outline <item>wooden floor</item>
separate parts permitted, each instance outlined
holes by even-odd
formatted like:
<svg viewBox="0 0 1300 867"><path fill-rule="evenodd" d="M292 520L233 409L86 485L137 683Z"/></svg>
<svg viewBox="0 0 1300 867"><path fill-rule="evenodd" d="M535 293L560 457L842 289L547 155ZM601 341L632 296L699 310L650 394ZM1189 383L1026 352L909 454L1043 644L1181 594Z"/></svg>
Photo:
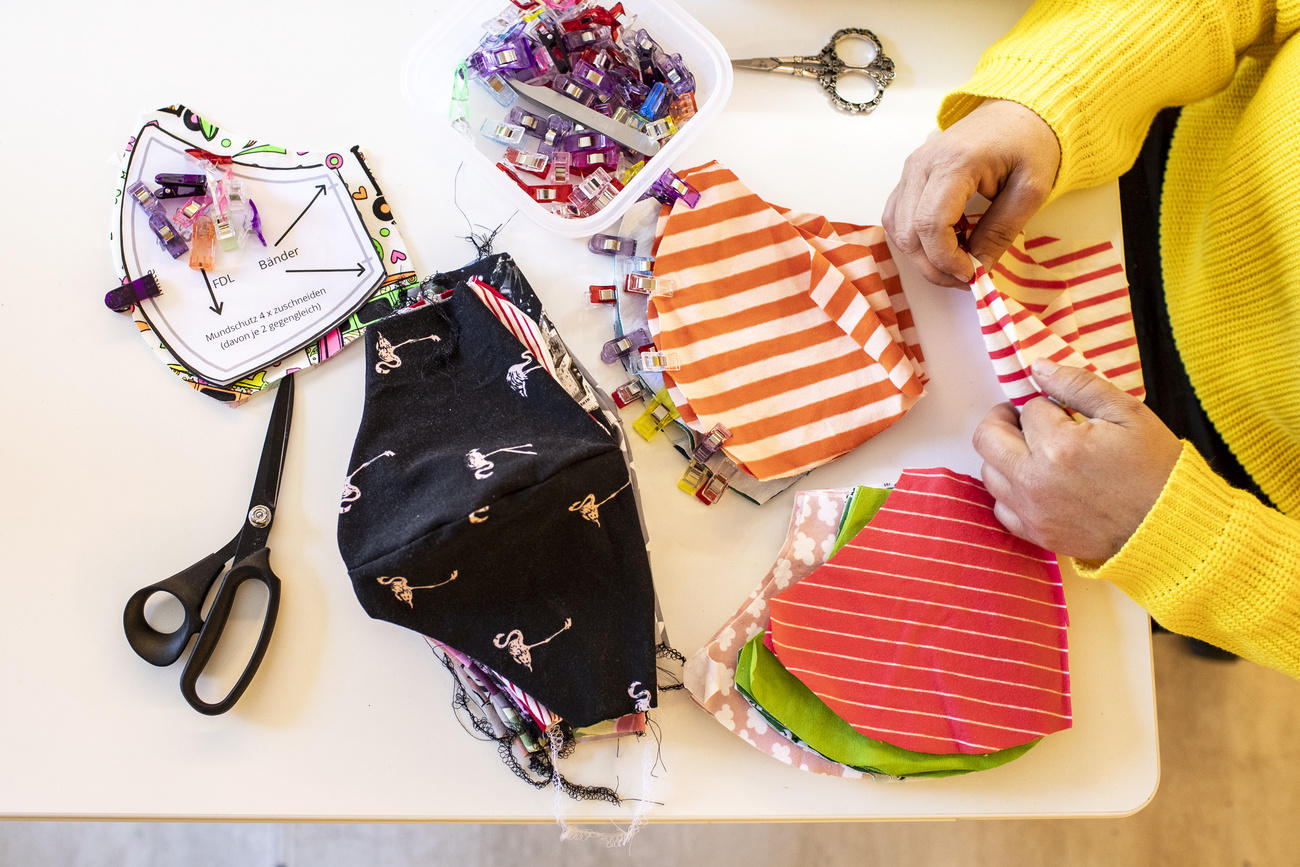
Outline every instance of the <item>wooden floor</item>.
<svg viewBox="0 0 1300 867"><path fill-rule="evenodd" d="M625 851L579 841L561 842L554 826L187 825L146 823L0 823L0 867L63 865L71 867L301 867L469 865L660 865L703 864L742 867L771 864L856 865L1054 865L1252 865L1298 865L1300 856L1300 682L1246 663L1215 663L1188 654L1177 637L1159 634L1155 640L1163 781L1152 803L1137 815L1120 820L1004 821L905 824L648 826Z"/></svg>

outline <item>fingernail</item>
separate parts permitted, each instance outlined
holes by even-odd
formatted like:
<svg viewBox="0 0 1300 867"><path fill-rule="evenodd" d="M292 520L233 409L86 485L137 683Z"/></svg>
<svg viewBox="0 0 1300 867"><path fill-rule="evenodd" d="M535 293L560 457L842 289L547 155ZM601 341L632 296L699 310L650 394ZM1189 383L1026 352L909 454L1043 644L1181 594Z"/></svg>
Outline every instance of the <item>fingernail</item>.
<svg viewBox="0 0 1300 867"><path fill-rule="evenodd" d="M1051 377L1058 368L1057 364L1046 358L1039 358L1032 363L1031 367L1033 373L1037 376Z"/></svg>

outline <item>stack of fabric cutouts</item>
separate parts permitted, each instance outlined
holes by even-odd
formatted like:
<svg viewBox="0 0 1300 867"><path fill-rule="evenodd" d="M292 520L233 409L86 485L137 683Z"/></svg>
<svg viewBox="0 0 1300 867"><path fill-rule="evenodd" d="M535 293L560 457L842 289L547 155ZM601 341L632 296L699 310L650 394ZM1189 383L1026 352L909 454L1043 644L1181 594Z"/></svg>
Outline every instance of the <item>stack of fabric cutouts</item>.
<svg viewBox="0 0 1300 867"><path fill-rule="evenodd" d="M571 785L555 768L578 740L645 731L645 713L656 704L656 647L665 637L658 618L631 464L615 409L572 358L513 259L503 253L424 281L404 312L372 325L366 334L367 374L365 403L340 507L338 542L358 599L369 615L421 632L457 680L456 706L483 738L496 741L503 759L517 775L536 786L553 785L575 797L620 801L611 788Z"/></svg>
<svg viewBox="0 0 1300 867"><path fill-rule="evenodd" d="M647 320L656 348L673 356L679 367L663 375L682 422L702 434L719 422L732 431L722 450L758 481L792 477L849 452L902 417L922 394L926 376L914 324L881 227L847 224L769 204L747 188L731 171L714 162L678 173L701 193L695 209L679 201L659 214L654 252L654 277L674 283L673 294L656 293L649 298Z"/></svg>
<svg viewBox="0 0 1300 867"><path fill-rule="evenodd" d="M943 468L906 470L891 489L807 491L796 494L789 534L773 568L711 642L687 660L684 682L694 698L722 724L756 748L803 770L830 775L945 776L995 767L1022 755L1044 736L1071 726L1066 607L1055 555L1010 535L993 516L993 499L978 479ZM1016 408L1040 394L1029 367L1038 357L1089 369L1136 397L1145 394L1122 265L1111 243L1081 244L1040 236L1017 240L991 274L977 264L971 286L986 347L998 382Z"/></svg>

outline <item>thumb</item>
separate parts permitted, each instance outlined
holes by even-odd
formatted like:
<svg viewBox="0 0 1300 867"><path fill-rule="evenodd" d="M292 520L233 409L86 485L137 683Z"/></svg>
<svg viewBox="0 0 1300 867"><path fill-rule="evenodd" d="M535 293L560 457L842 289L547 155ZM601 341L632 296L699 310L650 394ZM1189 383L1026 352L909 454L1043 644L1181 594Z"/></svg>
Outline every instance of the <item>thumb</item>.
<svg viewBox="0 0 1300 867"><path fill-rule="evenodd" d="M1081 368L1058 365L1044 357L1032 363L1033 376L1038 385L1047 396L1087 417L1118 423L1127 421L1137 400L1133 397L1092 372Z"/></svg>
<svg viewBox="0 0 1300 867"><path fill-rule="evenodd" d="M1007 183L997 194L971 234L969 248L971 253L988 269L997 261L1020 233L1028 221L1042 206L1047 198L1048 190L1030 180L1028 172L1020 171L1012 174Z"/></svg>

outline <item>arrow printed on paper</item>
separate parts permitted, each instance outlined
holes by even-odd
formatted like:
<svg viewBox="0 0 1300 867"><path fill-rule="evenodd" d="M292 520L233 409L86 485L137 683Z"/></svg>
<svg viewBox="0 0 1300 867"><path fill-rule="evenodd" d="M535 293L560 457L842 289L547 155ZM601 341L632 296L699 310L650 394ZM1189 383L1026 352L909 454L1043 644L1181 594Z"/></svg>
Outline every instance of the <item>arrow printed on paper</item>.
<svg viewBox="0 0 1300 867"><path fill-rule="evenodd" d="M355 267L339 268L307 269L285 269L285 273L340 273L344 272L349 273L353 273L360 277L364 273L365 269L364 265L359 261Z"/></svg>
<svg viewBox="0 0 1300 867"><path fill-rule="evenodd" d="M224 302L219 302L216 297L209 278L205 269L200 269L209 293L213 303L208 308L220 316L224 306Z"/></svg>
<svg viewBox="0 0 1300 867"><path fill-rule="evenodd" d="M294 227L302 218L319 197L326 194L326 187L323 183L316 185L317 192L313 197L280 237L276 241L273 246L277 248L284 239Z"/></svg>

